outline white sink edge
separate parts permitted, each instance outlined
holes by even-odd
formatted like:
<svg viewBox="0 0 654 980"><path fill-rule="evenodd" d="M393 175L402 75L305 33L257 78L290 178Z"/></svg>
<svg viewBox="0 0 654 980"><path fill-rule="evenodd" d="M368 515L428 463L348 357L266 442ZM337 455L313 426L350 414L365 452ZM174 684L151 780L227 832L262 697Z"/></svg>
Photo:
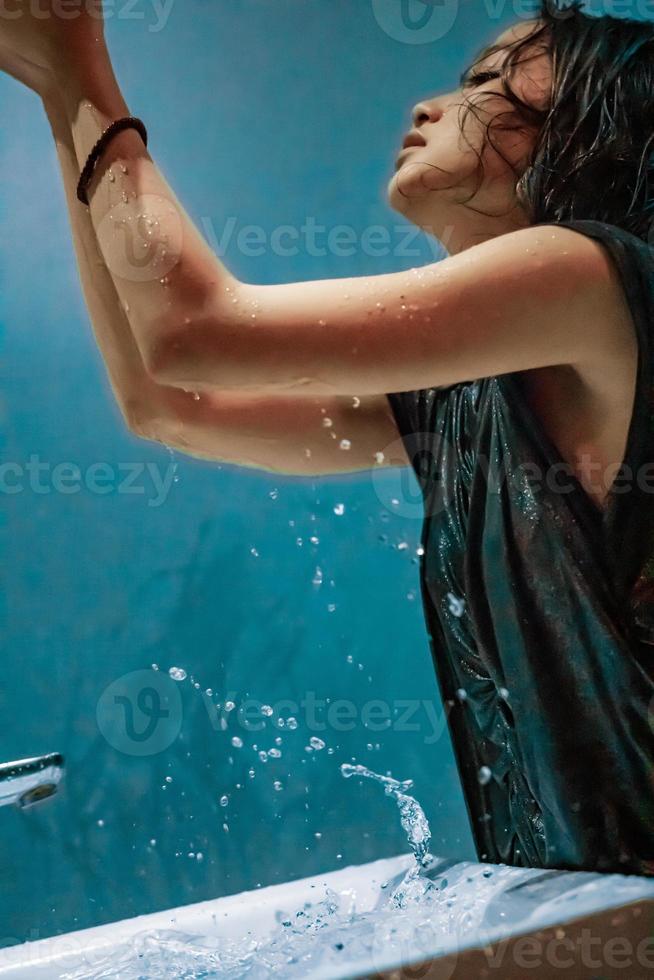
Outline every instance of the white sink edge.
<svg viewBox="0 0 654 980"><path fill-rule="evenodd" d="M0 977L4 980L57 980L60 972L93 967L95 956L105 959L108 949L129 944L130 938L145 931L177 929L199 936L234 935L264 938L276 927L275 911L295 912L308 902L322 901L327 887L343 896L356 895L356 910L363 913L375 907L382 893L381 885L400 876L414 864L413 854L402 854L361 865L352 865L305 878L288 881L224 897L165 910L44 939L0 949ZM442 858L445 876L454 890L469 876L489 870L493 872L481 930L439 935L429 956L434 959L565 923L609 909L616 909L643 899L654 901L654 877L517 867L468 861L452 862ZM339 980L370 975L371 962L361 959L350 959L341 966L315 967L306 980ZM391 952L376 950L374 972L396 969L408 961L397 960Z"/></svg>
<svg viewBox="0 0 654 980"><path fill-rule="evenodd" d="M248 910L255 902L259 921L266 910L272 913L280 909L292 911L311 899L310 891L328 886L336 891L346 891L356 886L358 898L357 907L365 910L367 897L377 901L379 884L409 869L415 861L410 852L360 865L351 865L305 878L301 878L187 905L142 915L0 949L0 977L29 976L22 971L59 962L62 969L70 970L74 968L76 958L123 944L135 935L144 931L176 928L199 934L205 921L207 931L215 932L221 918Z"/></svg>

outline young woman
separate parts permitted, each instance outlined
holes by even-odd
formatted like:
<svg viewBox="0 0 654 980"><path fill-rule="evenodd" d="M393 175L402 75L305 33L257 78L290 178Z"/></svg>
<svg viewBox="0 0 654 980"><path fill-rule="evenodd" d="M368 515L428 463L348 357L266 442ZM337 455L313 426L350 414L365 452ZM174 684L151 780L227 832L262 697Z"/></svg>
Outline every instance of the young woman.
<svg viewBox="0 0 654 980"><path fill-rule="evenodd" d="M266 286L240 282L214 256L158 170L139 132L126 128L107 143L87 186L88 208L75 195L92 146L111 122L130 115L114 76L97 10L74 19L22 17L0 20L0 66L41 95L56 140L86 301L118 402L132 431L194 455L287 474L325 474L411 464L425 499L421 580L426 621L479 858L519 865L654 874L654 743L649 709L654 706L654 483L652 479L654 384L654 269L648 239L654 208L654 29L647 23L585 16L578 7L545 3L537 18L514 25L483 50L455 90L419 102L388 190L392 206L445 244L449 257L424 268L376 276Z"/></svg>

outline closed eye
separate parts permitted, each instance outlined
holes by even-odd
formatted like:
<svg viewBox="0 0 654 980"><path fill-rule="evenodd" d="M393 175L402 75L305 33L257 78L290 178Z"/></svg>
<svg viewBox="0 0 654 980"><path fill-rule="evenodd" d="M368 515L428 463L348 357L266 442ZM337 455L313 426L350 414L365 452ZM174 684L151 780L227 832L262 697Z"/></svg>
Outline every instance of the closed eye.
<svg viewBox="0 0 654 980"><path fill-rule="evenodd" d="M472 87L483 84L491 80L501 77L500 72L496 70L486 70L488 71L476 72L465 72L461 78L461 87Z"/></svg>

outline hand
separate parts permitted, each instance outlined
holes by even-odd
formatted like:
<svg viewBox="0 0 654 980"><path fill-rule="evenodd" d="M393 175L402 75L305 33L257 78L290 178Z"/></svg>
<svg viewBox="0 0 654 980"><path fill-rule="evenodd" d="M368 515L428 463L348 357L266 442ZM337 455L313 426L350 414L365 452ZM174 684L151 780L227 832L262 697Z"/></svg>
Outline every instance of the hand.
<svg viewBox="0 0 654 980"><path fill-rule="evenodd" d="M4 0L0 14L0 70L4 71L44 97L64 79L68 68L73 68L77 60L92 57L95 49L104 45L104 29L102 0L77 0L77 5L69 1L64 7L56 0L43 0L36 6L28 0Z"/></svg>

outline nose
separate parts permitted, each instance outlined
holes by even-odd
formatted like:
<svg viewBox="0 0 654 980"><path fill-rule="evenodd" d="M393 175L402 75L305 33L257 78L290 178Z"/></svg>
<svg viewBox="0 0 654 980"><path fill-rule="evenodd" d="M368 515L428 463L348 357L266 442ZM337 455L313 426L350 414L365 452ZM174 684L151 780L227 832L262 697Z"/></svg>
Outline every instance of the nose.
<svg viewBox="0 0 654 980"><path fill-rule="evenodd" d="M412 111L412 119L414 127L418 127L427 122L437 122L442 116L444 112L440 97L422 101L415 105Z"/></svg>

